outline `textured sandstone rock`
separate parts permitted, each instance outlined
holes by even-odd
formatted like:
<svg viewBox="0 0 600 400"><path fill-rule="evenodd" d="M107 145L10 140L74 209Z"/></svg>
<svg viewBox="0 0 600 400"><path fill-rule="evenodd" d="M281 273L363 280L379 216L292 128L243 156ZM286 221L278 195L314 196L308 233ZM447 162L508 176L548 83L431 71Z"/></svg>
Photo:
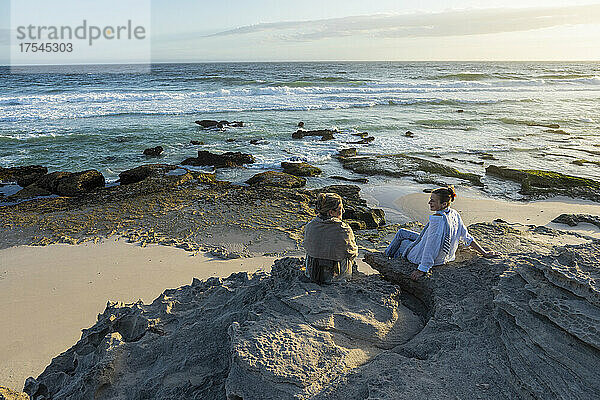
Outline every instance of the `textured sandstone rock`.
<svg viewBox="0 0 600 400"><path fill-rule="evenodd" d="M304 280L301 259L277 260L270 274L237 273L226 279L215 278L166 291L151 304L109 304L94 326L84 331L80 342L56 358L37 379L29 378L25 390L35 399L378 399L595 399L600 396L598 291L600 243L582 240L581 245L558 247L543 242L569 235L548 229L516 228L500 223L471 225L470 230L486 247L492 244L506 256L498 259L482 259L469 250L460 251L455 262L434 268L430 276L414 283L409 277L415 266L401 259L390 260L381 253L369 253L365 259L382 275L360 276L347 283L320 286Z"/></svg>

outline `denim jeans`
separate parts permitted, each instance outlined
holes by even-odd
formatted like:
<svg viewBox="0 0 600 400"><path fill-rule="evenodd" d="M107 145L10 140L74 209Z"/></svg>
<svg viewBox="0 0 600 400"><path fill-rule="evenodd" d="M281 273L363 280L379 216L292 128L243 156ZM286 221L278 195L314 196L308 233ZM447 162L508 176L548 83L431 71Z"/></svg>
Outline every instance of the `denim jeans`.
<svg viewBox="0 0 600 400"><path fill-rule="evenodd" d="M385 251L386 256L393 258L401 257L406 249L411 244L419 237L419 233L403 228L399 229L394 238L390 244Z"/></svg>

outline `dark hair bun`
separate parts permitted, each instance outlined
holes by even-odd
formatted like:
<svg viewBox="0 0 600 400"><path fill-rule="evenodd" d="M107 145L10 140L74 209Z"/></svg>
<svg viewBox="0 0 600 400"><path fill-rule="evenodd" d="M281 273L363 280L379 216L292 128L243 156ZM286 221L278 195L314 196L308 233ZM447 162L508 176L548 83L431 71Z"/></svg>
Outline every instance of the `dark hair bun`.
<svg viewBox="0 0 600 400"><path fill-rule="evenodd" d="M456 197L456 192L454 188L455 187L451 185L446 188L451 199L451 201L454 201Z"/></svg>

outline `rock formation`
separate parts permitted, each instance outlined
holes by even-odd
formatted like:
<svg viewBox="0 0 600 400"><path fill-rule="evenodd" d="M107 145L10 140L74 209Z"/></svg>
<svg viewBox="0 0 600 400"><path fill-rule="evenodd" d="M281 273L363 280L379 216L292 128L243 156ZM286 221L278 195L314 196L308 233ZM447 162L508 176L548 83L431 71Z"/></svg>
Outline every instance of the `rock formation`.
<svg viewBox="0 0 600 400"><path fill-rule="evenodd" d="M200 150L197 157L184 160L181 164L183 165L202 166L214 166L215 168L243 166L245 164L250 164L256 162L252 155L239 152L228 152L221 154L217 154L204 150Z"/></svg>
<svg viewBox="0 0 600 400"><path fill-rule="evenodd" d="M306 179L304 178L281 172L275 171L268 171L254 175L245 182L252 186L272 186L286 188L299 188L306 185Z"/></svg>
<svg viewBox="0 0 600 400"><path fill-rule="evenodd" d="M83 194L92 192L105 186L105 179L103 175L96 170L88 170L74 173L68 172L55 172L37 177L35 181L9 198L16 199L23 199L40 196L47 196L53 194L61 196L79 196Z"/></svg>
<svg viewBox="0 0 600 400"><path fill-rule="evenodd" d="M285 173L297 176L316 176L322 173L321 169L304 162L282 162L281 165Z"/></svg>
<svg viewBox="0 0 600 400"><path fill-rule="evenodd" d="M145 149L143 153L145 155L149 157L158 157L163 151L164 150L162 146L155 146L157 147Z"/></svg>
<svg viewBox="0 0 600 400"><path fill-rule="evenodd" d="M321 136L321 141L325 141L334 139L334 134L339 133L339 131L335 130L326 129L312 130L308 130L300 129L292 134L292 138L296 139L300 139L307 136Z"/></svg>
<svg viewBox="0 0 600 400"><path fill-rule="evenodd" d="M481 398L508 399L594 399L600 397L600 336L600 293L597 283L600 278L600 243L545 228L512 227L498 222L473 225L469 229L485 245L492 244L507 257L498 259L481 259L469 251L460 251L456 262L434 268L431 277L413 283L408 276L416 267L402 260L390 260L380 253L370 253L365 258L381 275L356 275L350 282L321 286L305 281L301 259L289 258L276 261L270 273L237 273L226 279L213 278L166 291L150 304L109 304L92 328L84 330L78 343L55 359L37 379L29 378L24 389L34 400L141 398L170 399L410 399ZM550 242L558 240L580 241L574 245L555 247Z"/></svg>
<svg viewBox="0 0 600 400"><path fill-rule="evenodd" d="M491 165L486 168L486 174L518 182L521 186L520 194L535 197L554 195L564 195L589 199L595 201L600 201L600 182L590 179L567 175L555 172L539 170L529 170L513 169Z"/></svg>

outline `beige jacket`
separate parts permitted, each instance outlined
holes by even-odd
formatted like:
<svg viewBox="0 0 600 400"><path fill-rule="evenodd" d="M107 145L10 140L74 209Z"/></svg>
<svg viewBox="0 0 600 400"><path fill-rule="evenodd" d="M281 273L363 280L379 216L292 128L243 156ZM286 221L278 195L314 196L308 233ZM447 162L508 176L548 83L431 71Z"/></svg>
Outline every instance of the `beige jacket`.
<svg viewBox="0 0 600 400"><path fill-rule="evenodd" d="M317 258L339 261L349 258L354 259L358 254L358 249L352 229L348 224L337 218L331 218L326 220L316 217L305 226L304 239L304 247L308 255L312 257Z"/></svg>

